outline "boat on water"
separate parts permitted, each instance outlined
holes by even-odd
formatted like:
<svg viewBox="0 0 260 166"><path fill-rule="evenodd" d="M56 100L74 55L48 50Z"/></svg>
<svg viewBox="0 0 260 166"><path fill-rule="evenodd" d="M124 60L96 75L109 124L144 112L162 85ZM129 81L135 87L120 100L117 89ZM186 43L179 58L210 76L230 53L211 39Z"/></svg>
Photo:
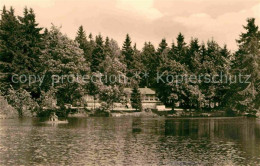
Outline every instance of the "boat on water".
<svg viewBox="0 0 260 166"><path fill-rule="evenodd" d="M46 121L42 123L51 124L68 124L68 120L57 120L55 121Z"/></svg>
<svg viewBox="0 0 260 166"><path fill-rule="evenodd" d="M59 120L57 114L56 116L55 112L52 112L48 121L43 122L43 123L50 124L67 124L68 122L68 120Z"/></svg>

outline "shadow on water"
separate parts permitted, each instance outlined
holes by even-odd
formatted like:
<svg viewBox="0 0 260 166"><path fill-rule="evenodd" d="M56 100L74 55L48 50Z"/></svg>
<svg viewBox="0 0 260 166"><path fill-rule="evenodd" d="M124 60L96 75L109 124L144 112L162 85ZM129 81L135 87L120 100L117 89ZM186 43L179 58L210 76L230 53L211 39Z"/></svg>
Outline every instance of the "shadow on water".
<svg viewBox="0 0 260 166"><path fill-rule="evenodd" d="M142 123L142 119L140 118L135 118L137 119L133 119L132 124L132 132L135 134L141 133L142 131L141 127Z"/></svg>
<svg viewBox="0 0 260 166"><path fill-rule="evenodd" d="M68 118L69 124L59 124L53 125L41 123L45 119L30 119L8 120L0 120L0 165L105 165L182 165L186 164L195 165L212 165L216 163L220 165L245 165L247 164L256 165L260 164L260 121L255 119L243 118L191 118L179 119L157 118L124 117L120 118L106 117L93 117L91 118Z"/></svg>

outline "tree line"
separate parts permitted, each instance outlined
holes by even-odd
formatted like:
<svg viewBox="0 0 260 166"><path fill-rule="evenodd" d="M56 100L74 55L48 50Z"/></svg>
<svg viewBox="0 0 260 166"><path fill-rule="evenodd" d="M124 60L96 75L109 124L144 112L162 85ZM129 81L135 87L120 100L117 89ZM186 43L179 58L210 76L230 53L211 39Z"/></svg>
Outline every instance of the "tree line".
<svg viewBox="0 0 260 166"><path fill-rule="evenodd" d="M246 112L254 114L260 109L260 32L254 18L249 18L243 32L237 39L238 49L232 53L226 45L222 46L212 39L204 43L193 37L188 43L185 39L183 34L179 33L175 41L169 44L166 39L162 39L157 48L150 42L145 42L143 47L140 51L131 40L130 35L127 34L121 49L114 39L100 35L94 36L91 33L87 34L82 25L79 27L74 40L61 33L60 28L53 25L50 29L39 27L33 9L24 8L23 16L16 16L13 8L8 9L4 6L2 10L0 24L0 84L1 95L5 97L9 103L16 108L21 116L25 115L27 110L34 112L41 112L41 108L47 105L49 99L57 99L58 104L62 109L66 103L74 103L80 100L83 95L88 94L99 97L106 109L112 109L113 103L120 102L125 87L130 87L134 89L132 96L139 96L138 87L148 87L156 90L158 97L165 105L174 109L175 107L192 108L199 110L216 108L236 113ZM101 77L119 75L130 79L126 82L90 82L86 83L70 82L59 82L53 85L52 80L52 75L101 75ZM217 77L218 82L192 81L174 82L172 76L169 82L169 75L174 76L221 76L232 76L234 82L220 82L221 77ZM20 75L45 75L43 82L39 86L39 80L29 85L13 81L13 74ZM237 81L239 75L249 76L246 83ZM131 99L136 107L140 107L140 99Z"/></svg>

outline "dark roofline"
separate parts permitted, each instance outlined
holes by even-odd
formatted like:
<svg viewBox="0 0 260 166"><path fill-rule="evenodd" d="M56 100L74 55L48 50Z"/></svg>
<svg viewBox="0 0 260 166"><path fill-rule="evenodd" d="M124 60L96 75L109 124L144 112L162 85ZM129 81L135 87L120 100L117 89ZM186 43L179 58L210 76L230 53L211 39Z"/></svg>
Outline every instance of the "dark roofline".
<svg viewBox="0 0 260 166"><path fill-rule="evenodd" d="M156 92L150 88L144 87L146 88L138 88L141 94L149 94L153 95L157 93ZM124 92L127 93L132 93L132 88L124 88Z"/></svg>

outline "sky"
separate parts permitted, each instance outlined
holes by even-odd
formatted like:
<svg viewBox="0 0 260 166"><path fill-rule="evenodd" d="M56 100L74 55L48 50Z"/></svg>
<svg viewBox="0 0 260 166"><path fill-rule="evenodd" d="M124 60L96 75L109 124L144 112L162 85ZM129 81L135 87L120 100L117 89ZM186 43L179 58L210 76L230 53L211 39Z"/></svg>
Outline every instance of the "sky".
<svg viewBox="0 0 260 166"><path fill-rule="evenodd" d="M237 49L236 39L238 39L240 33L244 31L242 25L246 25L246 19L252 17L256 18L256 23L260 26L260 0L0 0L0 6L6 5L7 7L14 6L17 15L22 15L23 7L33 8L36 14L36 18L40 26L50 28L52 23L57 26L61 26L63 33L67 34L70 38L74 39L78 28L82 24L87 34L91 32L94 35L100 34L115 39L121 47L127 33L129 33L133 43L137 43L137 48L141 49L145 41L151 41L157 47L162 38L165 38L170 46L172 42L176 42L176 38L179 32L183 33L187 44L192 38L198 38L201 42L213 39L217 41L222 47L225 43L231 51Z"/></svg>

